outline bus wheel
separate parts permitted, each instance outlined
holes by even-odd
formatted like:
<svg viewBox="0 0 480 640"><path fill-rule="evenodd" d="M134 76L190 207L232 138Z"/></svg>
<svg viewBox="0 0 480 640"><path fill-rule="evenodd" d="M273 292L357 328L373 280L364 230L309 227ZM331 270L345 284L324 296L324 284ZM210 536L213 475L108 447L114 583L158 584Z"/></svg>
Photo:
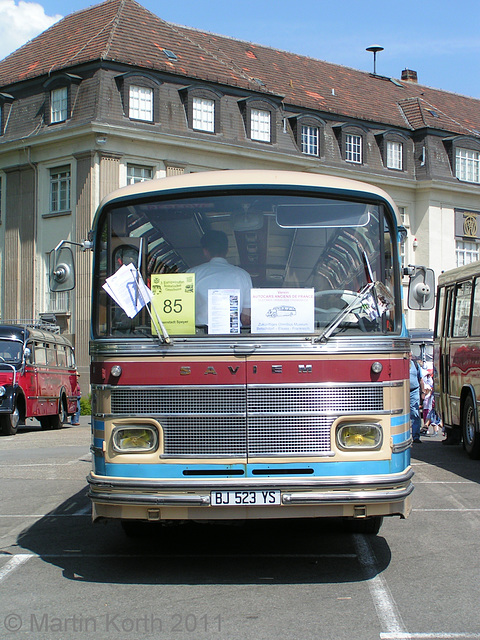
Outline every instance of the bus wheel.
<svg viewBox="0 0 480 640"><path fill-rule="evenodd" d="M42 430L49 430L52 428L51 425L51 417L49 416L43 416L38 418L39 421L41 426Z"/></svg>
<svg viewBox="0 0 480 640"><path fill-rule="evenodd" d="M349 527L349 531L353 533L376 535L379 531L383 522L383 516L372 516L361 519L348 520Z"/></svg>
<svg viewBox="0 0 480 640"><path fill-rule="evenodd" d="M55 416L50 416L50 429L61 429L66 422L67 424L68 416L65 408L65 404L62 398L60 398L58 407L59 406L58 412Z"/></svg>
<svg viewBox="0 0 480 640"><path fill-rule="evenodd" d="M15 406L14 411L10 414L4 414L0 416L0 430L3 435L16 435L17 431L18 424L20 420L20 416L19 411L17 406Z"/></svg>
<svg viewBox="0 0 480 640"><path fill-rule="evenodd" d="M464 447L470 458L475 459L480 459L480 434L476 428L476 420L474 403L471 394L466 399L464 404L462 426Z"/></svg>

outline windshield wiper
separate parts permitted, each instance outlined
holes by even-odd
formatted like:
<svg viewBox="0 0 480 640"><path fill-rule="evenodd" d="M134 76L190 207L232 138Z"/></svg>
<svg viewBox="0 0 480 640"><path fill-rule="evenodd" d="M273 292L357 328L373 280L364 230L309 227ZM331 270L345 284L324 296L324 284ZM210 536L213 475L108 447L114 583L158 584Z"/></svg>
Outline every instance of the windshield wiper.
<svg viewBox="0 0 480 640"><path fill-rule="evenodd" d="M322 334L314 339L315 343L323 341L326 342L335 330L349 313L354 308L362 303L375 286L375 282L369 282L360 290L355 298L342 310L337 315L327 326L322 333Z"/></svg>

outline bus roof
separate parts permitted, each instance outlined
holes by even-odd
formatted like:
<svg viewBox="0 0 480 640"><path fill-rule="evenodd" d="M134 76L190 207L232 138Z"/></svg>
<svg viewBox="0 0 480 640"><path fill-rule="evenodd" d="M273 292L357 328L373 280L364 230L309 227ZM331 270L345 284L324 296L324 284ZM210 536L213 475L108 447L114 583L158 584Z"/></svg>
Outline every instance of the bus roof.
<svg viewBox="0 0 480 640"><path fill-rule="evenodd" d="M350 196L356 191L358 195L369 196L386 201L396 214L396 206L388 194L379 188L364 182L327 175L290 171L254 170L223 170L221 171L207 171L145 181L116 190L105 197L99 206L99 210L111 202L133 196L139 196L170 191L181 190L188 188L206 188L210 187L243 185L256 186L266 185L292 187L320 188L329 189L341 196L343 191L348 192Z"/></svg>
<svg viewBox="0 0 480 640"><path fill-rule="evenodd" d="M29 327L25 325L3 324L0 327L0 339L7 339L21 341L26 343L29 340L37 340L47 342L52 342L68 346L72 346L69 340L65 337L47 330Z"/></svg>
<svg viewBox="0 0 480 640"><path fill-rule="evenodd" d="M449 270L439 274L438 279L438 285L440 286L457 282L457 281L475 276L480 274L480 261L476 261L469 264Z"/></svg>

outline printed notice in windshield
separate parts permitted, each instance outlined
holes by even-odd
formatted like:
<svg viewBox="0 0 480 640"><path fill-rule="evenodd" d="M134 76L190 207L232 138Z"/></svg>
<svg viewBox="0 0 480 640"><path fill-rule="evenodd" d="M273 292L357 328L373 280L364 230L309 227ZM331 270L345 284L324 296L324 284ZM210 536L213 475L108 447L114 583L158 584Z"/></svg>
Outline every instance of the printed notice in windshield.
<svg viewBox="0 0 480 640"><path fill-rule="evenodd" d="M182 274L151 274L151 288L153 295L152 302L168 333L172 335L184 334L195 334L195 274L191 273ZM152 322L152 332L155 336L157 332Z"/></svg>
<svg viewBox="0 0 480 640"><path fill-rule="evenodd" d="M251 333L284 333L289 334L314 333L314 288L290 289L270 289L251 289Z"/></svg>
<svg viewBox="0 0 480 640"><path fill-rule="evenodd" d="M240 333L240 315L239 310L240 290L234 289L208 289L208 330L209 334L233 334Z"/></svg>

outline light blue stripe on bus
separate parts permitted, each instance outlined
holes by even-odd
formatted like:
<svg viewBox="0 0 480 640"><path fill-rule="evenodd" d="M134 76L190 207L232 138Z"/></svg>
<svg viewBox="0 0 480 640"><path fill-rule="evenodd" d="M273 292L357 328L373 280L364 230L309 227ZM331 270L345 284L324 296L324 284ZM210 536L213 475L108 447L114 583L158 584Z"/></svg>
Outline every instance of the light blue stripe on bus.
<svg viewBox="0 0 480 640"><path fill-rule="evenodd" d="M393 460L309 463L310 462L291 463L249 464L218 465L212 464L173 464L169 463L151 464L139 464L105 463L105 472L107 476L134 478L190 478L192 482L201 484L202 478L211 477L240 478L244 477L255 478L270 477L268 473L260 475L253 474L253 470L265 470L272 469L271 477L309 478L324 477L384 475L400 473L409 465L410 456L408 451L391 456ZM184 471L195 471L206 472L210 470L218 472L199 476L185 474ZM289 469L313 469L313 473L302 473L294 474L288 473ZM245 475L229 474L229 470L239 470L246 471ZM275 471L284 468L288 472L282 475ZM218 475L223 470L224 474Z"/></svg>
<svg viewBox="0 0 480 640"><path fill-rule="evenodd" d="M100 437L101 438L95 437L95 431L102 433L104 433L105 429L105 422L97 419L92 419L91 426L92 433L93 437L93 445L100 451L102 451L104 442L104 438ZM95 453L92 457L92 464L94 472L98 475L104 476L107 475L106 468L105 459L103 455L95 455Z"/></svg>
<svg viewBox="0 0 480 640"><path fill-rule="evenodd" d="M93 419L91 424L92 426L92 430L95 429L99 431L104 431L105 429L105 424L103 420Z"/></svg>
<svg viewBox="0 0 480 640"><path fill-rule="evenodd" d="M408 413L409 414L404 414L400 416L396 416L391 418L391 426L394 427L408 424L410 420L410 414Z"/></svg>

